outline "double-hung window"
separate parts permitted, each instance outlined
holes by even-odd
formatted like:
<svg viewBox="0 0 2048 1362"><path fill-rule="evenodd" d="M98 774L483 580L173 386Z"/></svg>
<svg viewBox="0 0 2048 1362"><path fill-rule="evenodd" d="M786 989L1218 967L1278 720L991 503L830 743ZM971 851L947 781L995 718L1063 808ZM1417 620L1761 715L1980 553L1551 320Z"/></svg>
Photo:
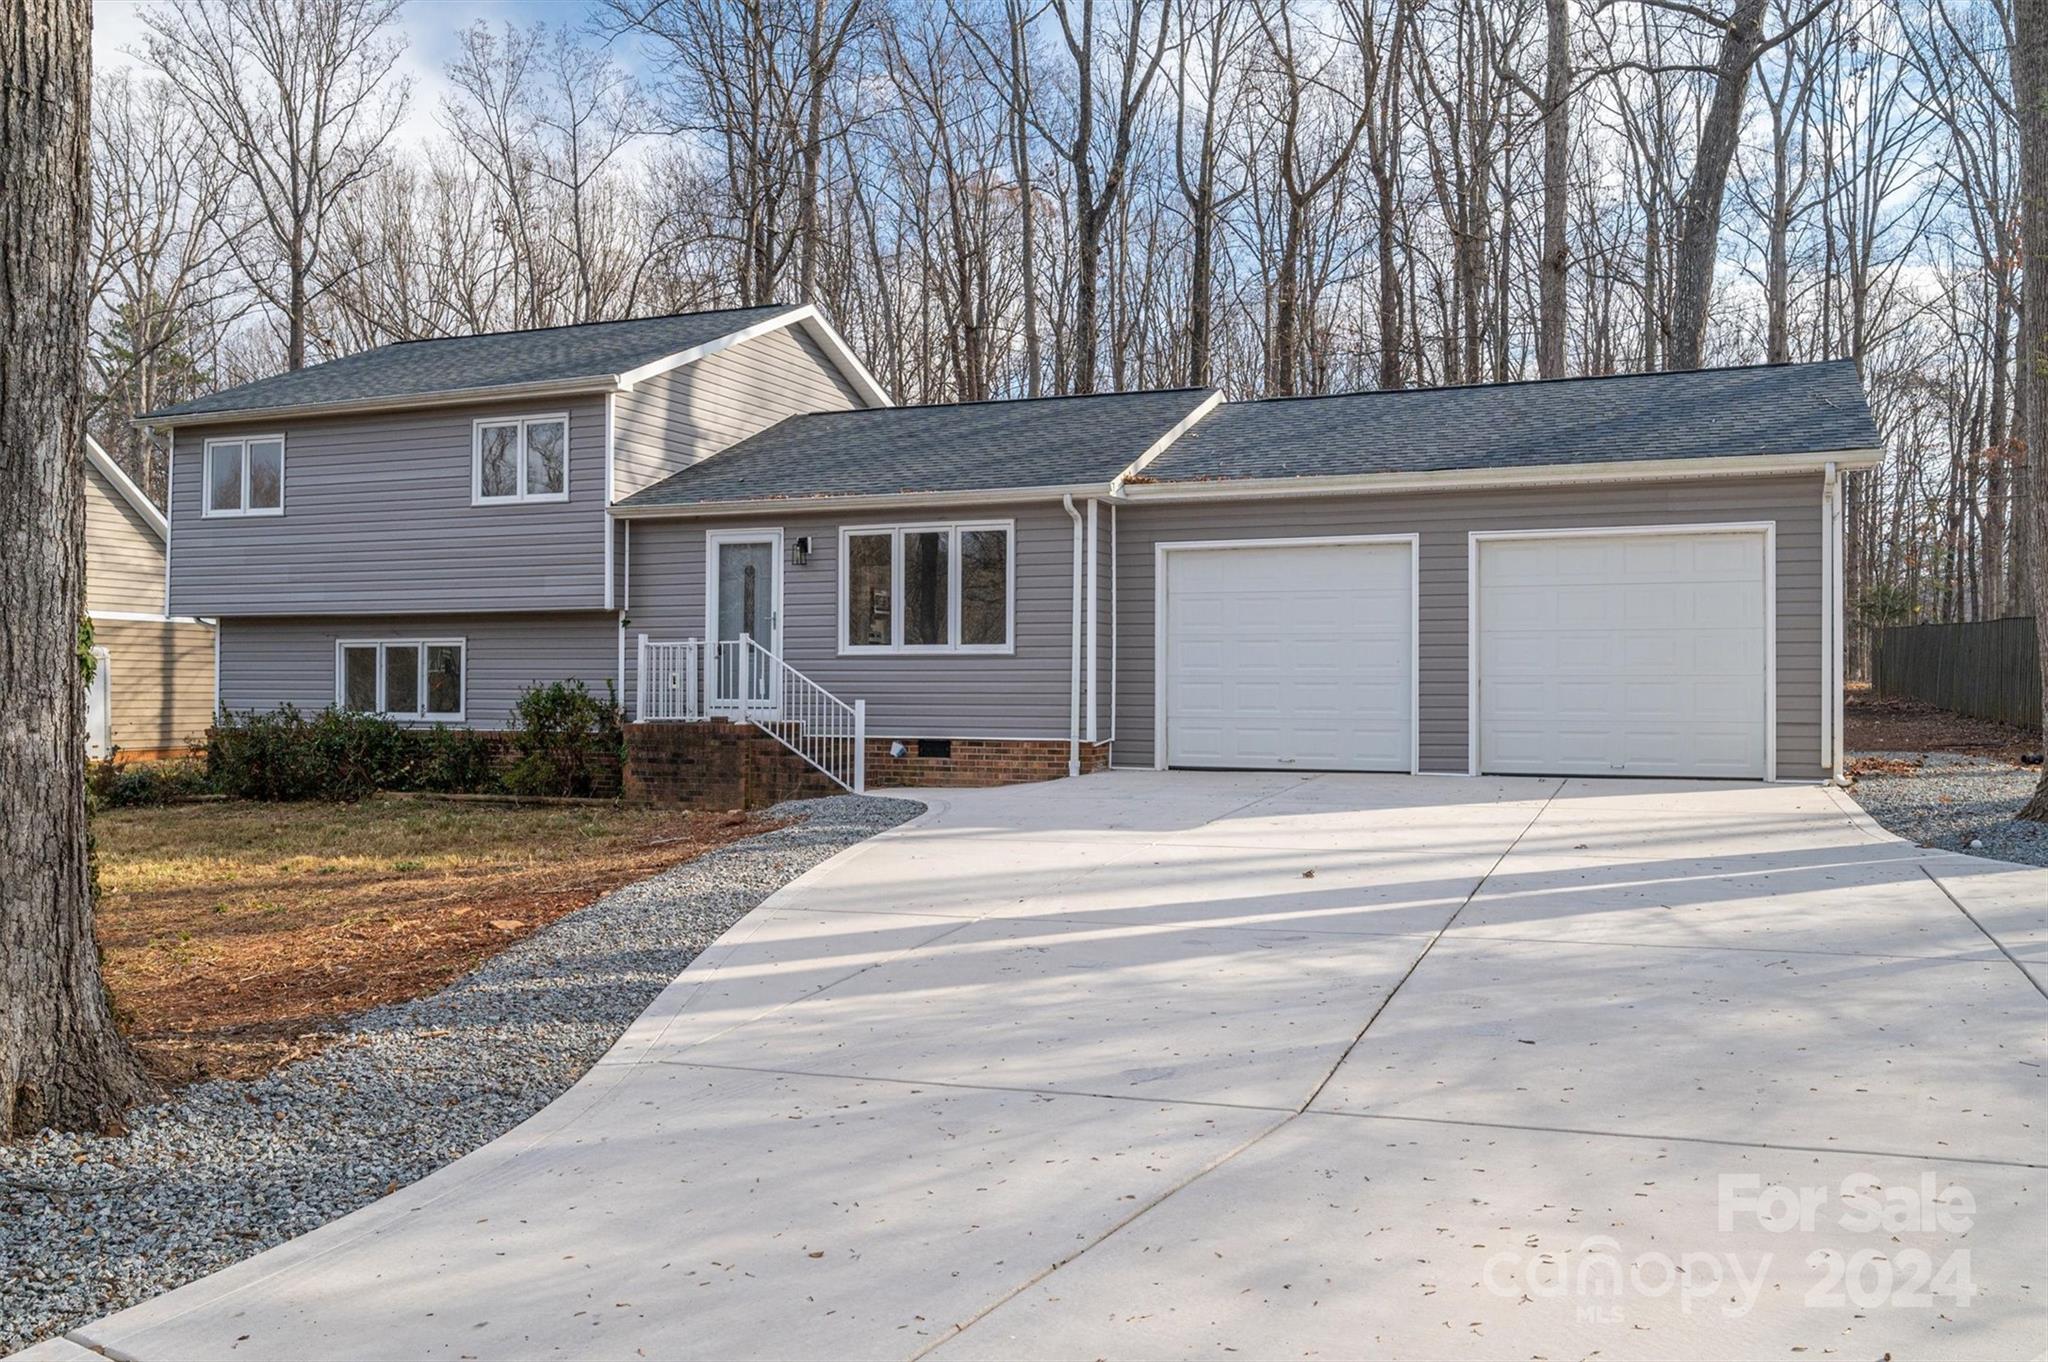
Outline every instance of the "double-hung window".
<svg viewBox="0 0 2048 1362"><path fill-rule="evenodd" d="M336 704L342 710L402 719L454 722L464 719L466 648L462 639L431 639L423 640L343 640L337 645Z"/></svg>
<svg viewBox="0 0 2048 1362"><path fill-rule="evenodd" d="M283 514L284 444L283 436L254 436L247 437L208 439L204 446L203 515L207 517L270 516Z"/></svg>
<svg viewBox="0 0 2048 1362"><path fill-rule="evenodd" d="M559 414L536 416L478 419L473 426L473 505L561 501L568 500L567 415Z"/></svg>
<svg viewBox="0 0 2048 1362"><path fill-rule="evenodd" d="M1008 521L844 528L841 533L840 646L844 653L894 652L1005 653L1013 651L1014 525Z"/></svg>

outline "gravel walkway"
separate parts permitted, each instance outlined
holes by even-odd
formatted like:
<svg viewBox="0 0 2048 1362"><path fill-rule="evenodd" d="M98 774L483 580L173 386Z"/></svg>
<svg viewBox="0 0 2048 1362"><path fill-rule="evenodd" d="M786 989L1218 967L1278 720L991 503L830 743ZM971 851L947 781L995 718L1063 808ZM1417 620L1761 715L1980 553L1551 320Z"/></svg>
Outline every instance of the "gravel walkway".
<svg viewBox="0 0 2048 1362"><path fill-rule="evenodd" d="M787 803L772 813L798 819L786 828L738 842L613 893L513 946L438 994L365 1013L335 1047L253 1082L214 1081L185 1088L172 1102L134 1112L129 1133L117 1138L50 1136L0 1150L0 1354L163 1292L314 1228L420 1178L514 1127L571 1085L696 955L774 890L845 848L914 816L923 806L904 800L842 796Z"/></svg>
<svg viewBox="0 0 2048 1362"><path fill-rule="evenodd" d="M2048 867L2048 825L2018 822L2013 818L2032 793L2040 778L2040 768L1963 755L1883 752L1855 754L1924 762L1911 774L1861 776L1852 788L1853 797L1885 828L1914 842L2007 861Z"/></svg>

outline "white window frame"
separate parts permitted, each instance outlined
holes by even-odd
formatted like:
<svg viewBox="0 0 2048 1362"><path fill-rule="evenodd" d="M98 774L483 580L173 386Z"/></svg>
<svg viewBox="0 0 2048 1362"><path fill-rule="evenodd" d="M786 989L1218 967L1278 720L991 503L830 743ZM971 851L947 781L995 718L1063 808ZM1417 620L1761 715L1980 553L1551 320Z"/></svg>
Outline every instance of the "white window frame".
<svg viewBox="0 0 2048 1362"><path fill-rule="evenodd" d="M570 425L568 412L561 412L476 418L472 425L472 506L482 506L565 502L569 499L570 477ZM558 423L563 427L562 492L529 494L526 472L527 432L529 425ZM517 425L519 432L514 494L503 496L485 496L482 489L481 470L482 434L485 427Z"/></svg>
<svg viewBox="0 0 2048 1362"><path fill-rule="evenodd" d="M366 712L374 717L423 723L460 723L465 721L468 676L466 637L433 637L429 638L345 638L336 640L334 663L334 702L337 710L359 713L367 711L348 711L345 702L345 656L350 648L375 648L377 652L376 681L376 709ZM390 711L385 691L386 681L385 650L393 648L412 648L418 651L419 700L423 703L427 693L426 683L427 671L425 651L430 647L455 647L461 655L460 692L457 711L451 712Z"/></svg>
<svg viewBox="0 0 2048 1362"><path fill-rule="evenodd" d="M1015 655L1016 629L1015 593L1017 540L1014 519L852 525L840 527L837 599L837 643L840 656ZM903 645L903 536L909 534L938 532L948 534L948 644ZM961 644L961 574L960 537L964 532L997 531L1005 535L1005 638L1001 644ZM891 541L890 588L890 643L881 645L852 644L848 630L848 595L850 584L849 540L854 536L889 534Z"/></svg>
<svg viewBox="0 0 2048 1362"><path fill-rule="evenodd" d="M202 518L278 517L284 515L285 495L286 438L282 433L207 438L203 443L201 498ZM279 502L275 508L250 508L250 464L248 449L249 444L275 442L279 448ZM212 504L214 481L211 471L215 448L231 445L240 449L242 463L240 508L216 509Z"/></svg>

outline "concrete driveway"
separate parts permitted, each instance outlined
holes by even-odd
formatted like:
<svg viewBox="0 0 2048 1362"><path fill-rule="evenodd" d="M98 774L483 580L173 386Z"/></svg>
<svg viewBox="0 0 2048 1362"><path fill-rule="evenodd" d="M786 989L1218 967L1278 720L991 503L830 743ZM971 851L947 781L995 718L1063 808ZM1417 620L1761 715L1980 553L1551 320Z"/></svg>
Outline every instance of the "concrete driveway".
<svg viewBox="0 0 2048 1362"><path fill-rule="evenodd" d="M1131 1357L2038 1356L2048 1339L2048 873L1916 849L1884 834L1822 788L1679 783L1120 772L1042 786L934 795L928 816L837 858L754 912L683 975L582 1084L518 1131L372 1208L71 1337L116 1357Z"/></svg>

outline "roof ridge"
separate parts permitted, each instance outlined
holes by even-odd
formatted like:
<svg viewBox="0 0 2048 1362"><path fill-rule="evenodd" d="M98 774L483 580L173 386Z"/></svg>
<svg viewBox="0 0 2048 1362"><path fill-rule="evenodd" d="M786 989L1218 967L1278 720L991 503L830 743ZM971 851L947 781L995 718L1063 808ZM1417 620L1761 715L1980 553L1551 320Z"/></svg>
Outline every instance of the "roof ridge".
<svg viewBox="0 0 2048 1362"><path fill-rule="evenodd" d="M798 413L787 419L803 419L809 417L864 415L891 411L900 412L933 409L957 409L985 406L1018 406L1045 403L1126 397L1140 397L1217 391L1213 387L1191 386L1166 387L1091 393L1043 394L1037 397L991 397L969 401L902 403L889 407L846 408Z"/></svg>
<svg viewBox="0 0 2048 1362"><path fill-rule="evenodd" d="M637 317L625 317L525 328L514 328L439 336L413 337L389 342L354 354L368 354L408 345L433 343L446 341L526 335L645 322L671 321L687 318L709 317L735 313L785 311L795 308L798 304L770 303L753 305L705 309ZM338 356L342 359L354 356Z"/></svg>
<svg viewBox="0 0 2048 1362"><path fill-rule="evenodd" d="M1551 385L1642 379L1657 379L1781 369L1816 368L1855 363L1850 357L1822 360L1761 362L1743 365L1709 366L1679 370L1641 370L1603 374L1567 375L1548 378L1510 379L1468 384L1442 384L1414 387L1361 389L1344 392L1260 397L1225 402L1227 406L1249 406L1358 397L1394 397L1406 395L1437 394L1507 388L1523 389Z"/></svg>

